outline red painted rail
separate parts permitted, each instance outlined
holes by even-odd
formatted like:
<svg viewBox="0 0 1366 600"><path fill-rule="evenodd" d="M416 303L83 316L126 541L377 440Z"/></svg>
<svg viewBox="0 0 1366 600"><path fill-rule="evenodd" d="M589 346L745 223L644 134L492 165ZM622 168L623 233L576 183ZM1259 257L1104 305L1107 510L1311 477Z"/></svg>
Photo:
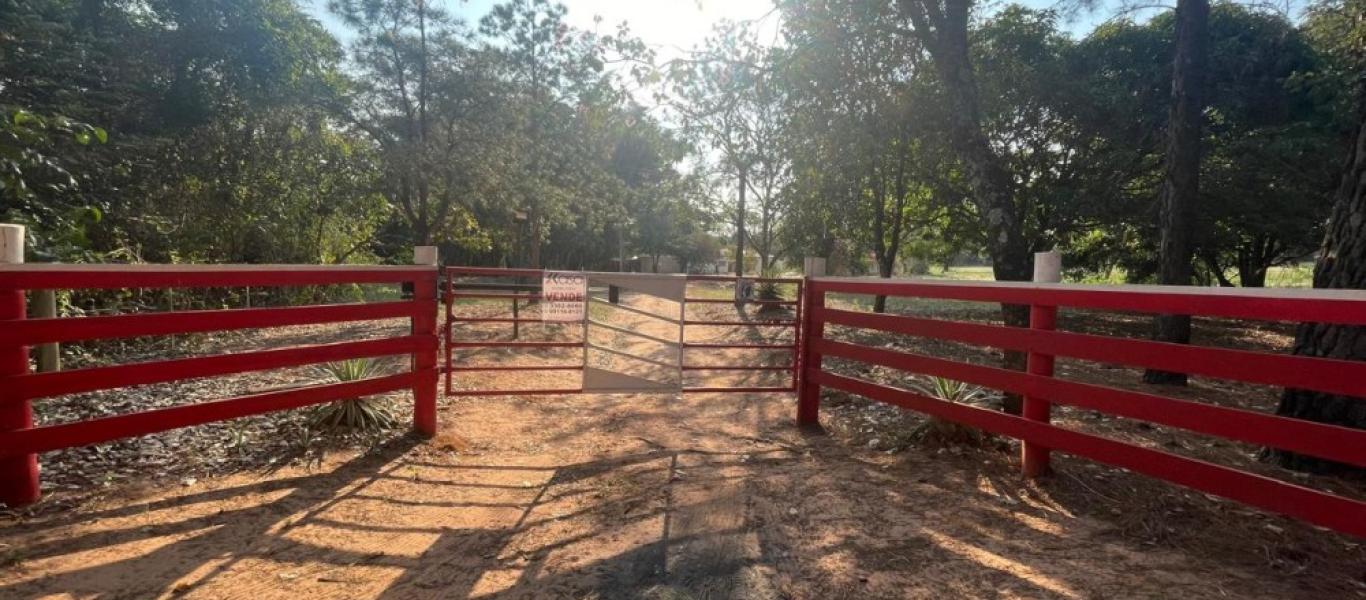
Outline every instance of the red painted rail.
<svg viewBox="0 0 1366 600"><path fill-rule="evenodd" d="M1261 446L1268 446L1366 468L1366 431L1162 396L1053 377L1052 361L1057 356L1178 372L1266 385L1309 389L1366 399L1366 363L1053 331L1054 314L1060 308L1167 313L1254 320L1366 324L1366 292L1306 290L1243 290L1138 286L1090 286L1059 284L911 281L821 278L808 282L801 359L798 418L803 424L817 423L821 387L829 387L1023 440L1022 468L1028 476L1046 471L1051 449L1102 462L1366 538L1366 502L1228 467L1049 424L1050 405L1063 404ZM826 307L829 294L881 295L1030 305L1032 328L1026 329L898 315L883 315ZM938 376L1025 396L1022 416L939 400L915 392L830 372L824 363L827 358L885 367L911 373ZM830 339L829 326L898 334L1029 353L1029 366L1024 372Z"/></svg>
<svg viewBox="0 0 1366 600"><path fill-rule="evenodd" d="M414 428L427 436L436 433L437 336L435 319L437 276L432 267L218 265L0 265L0 297L6 310L0 312L0 369L0 442L0 500L14 507L38 500L37 453L91 444L257 414L406 389L414 393ZM27 347L39 343L165 335L398 318L410 320L410 335L382 339L315 344L286 348L88 368L49 373L28 373ZM34 426L31 402L54 396L189 379L309 365L347 359L411 355L409 370L358 381L315 385L59 424ZM75 318L24 319L24 290L40 289L195 288L243 286L310 286L362 284L412 284L413 294L409 300L371 303L149 313Z"/></svg>

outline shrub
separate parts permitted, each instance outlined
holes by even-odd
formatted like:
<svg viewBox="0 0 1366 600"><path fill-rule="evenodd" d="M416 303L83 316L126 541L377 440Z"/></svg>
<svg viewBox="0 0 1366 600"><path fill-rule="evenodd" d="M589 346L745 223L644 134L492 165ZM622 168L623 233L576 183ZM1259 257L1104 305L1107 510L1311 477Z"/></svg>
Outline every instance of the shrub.
<svg viewBox="0 0 1366 600"><path fill-rule="evenodd" d="M930 446L952 446L963 445L975 447L984 447L993 446L995 441L992 435L975 428L934 417L929 417L913 429L908 437L918 444ZM927 376L909 386L913 391L938 400L981 407L989 403L990 395L987 390L979 386L941 377Z"/></svg>
<svg viewBox="0 0 1366 600"><path fill-rule="evenodd" d="M394 426L397 421L382 402L363 398L354 398L339 401L318 407L312 416L310 426L314 429L330 431L346 430L368 432L383 430ZM374 377L383 374L383 366L378 360L367 358L359 358L323 364L319 368L322 374L339 382L357 381Z"/></svg>

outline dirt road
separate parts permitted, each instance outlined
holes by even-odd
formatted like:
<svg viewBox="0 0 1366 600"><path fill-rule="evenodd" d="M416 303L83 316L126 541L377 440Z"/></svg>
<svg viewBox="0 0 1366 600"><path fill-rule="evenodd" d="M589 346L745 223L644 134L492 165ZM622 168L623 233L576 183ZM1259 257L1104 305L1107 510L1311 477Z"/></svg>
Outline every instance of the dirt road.
<svg viewBox="0 0 1366 600"><path fill-rule="evenodd" d="M1201 556L1134 548L1107 534L1105 523L1073 515L1021 484L1006 461L994 456L859 453L825 436L804 436L792 426L793 402L783 396L473 398L446 404L441 438L427 444L404 440L368 456L333 459L318 469L232 476L166 491L149 490L61 516L8 527L0 535L13 563L0 571L0 597L195 598L667 598L1064 597L1293 597L1301 592L1291 583L1227 567Z"/></svg>

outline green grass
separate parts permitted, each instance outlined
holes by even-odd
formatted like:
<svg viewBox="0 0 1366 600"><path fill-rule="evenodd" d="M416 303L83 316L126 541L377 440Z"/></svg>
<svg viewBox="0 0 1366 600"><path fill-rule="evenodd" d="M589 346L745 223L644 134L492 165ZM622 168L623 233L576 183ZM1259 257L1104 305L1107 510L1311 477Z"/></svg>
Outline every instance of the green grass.
<svg viewBox="0 0 1366 600"><path fill-rule="evenodd" d="M1314 262L1305 262L1300 264L1272 267L1268 272L1266 283L1267 287L1294 287L1307 288L1312 286Z"/></svg>
<svg viewBox="0 0 1366 600"><path fill-rule="evenodd" d="M1269 270L1266 282L1266 287L1291 287L1306 288L1312 286L1313 262L1305 262L1291 265L1273 267ZM975 281L992 281L994 277L990 266L965 266L942 270L935 270L925 277L937 279ZM1105 273L1090 274L1079 280L1068 280L1077 283L1120 285L1125 283L1125 273L1123 269L1114 269Z"/></svg>
<svg viewBox="0 0 1366 600"><path fill-rule="evenodd" d="M940 268L932 271L923 277L931 278L955 280L986 281L994 280L994 275L991 266L962 266L946 269Z"/></svg>
<svg viewBox="0 0 1366 600"><path fill-rule="evenodd" d="M715 299L733 299L735 294L734 289L732 285L709 282L694 282L687 285L686 296L690 298Z"/></svg>

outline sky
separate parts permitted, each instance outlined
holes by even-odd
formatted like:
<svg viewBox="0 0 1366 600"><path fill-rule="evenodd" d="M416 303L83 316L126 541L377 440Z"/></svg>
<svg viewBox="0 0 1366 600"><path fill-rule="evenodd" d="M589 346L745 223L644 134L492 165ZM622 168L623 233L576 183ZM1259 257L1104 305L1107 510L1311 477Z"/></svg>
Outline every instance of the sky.
<svg viewBox="0 0 1366 600"><path fill-rule="evenodd" d="M635 35L664 54L675 54L701 43L714 24L722 19L747 20L762 18L773 10L772 0L560 0L568 7L567 21L579 29L592 30L599 27L604 32L612 32L621 21L627 21ZM499 0L436 0L446 5L448 12L461 18L473 27ZM312 13L340 38L347 34L336 20L326 14L326 0L306 0ZM594 23L595 14L603 17L601 24Z"/></svg>
<svg viewBox="0 0 1366 600"><path fill-rule="evenodd" d="M772 0L562 0L568 9L567 19L572 26L588 30L600 27L605 32L610 32L623 20L629 23L633 34L655 49L662 59L677 56L703 42L714 24L724 19L740 21L762 19L777 24ZM449 12L474 25L498 0L436 0L445 4ZM342 39L349 37L343 26L326 13L326 0L304 0L313 14ZM1101 10L1072 19L1065 25L1072 34L1079 36L1088 32L1103 18ZM1052 8L1058 0L1020 0L1022 4L1039 8ZM594 22L595 14L602 17L601 25ZM1106 4L1121 0L1102 0Z"/></svg>

